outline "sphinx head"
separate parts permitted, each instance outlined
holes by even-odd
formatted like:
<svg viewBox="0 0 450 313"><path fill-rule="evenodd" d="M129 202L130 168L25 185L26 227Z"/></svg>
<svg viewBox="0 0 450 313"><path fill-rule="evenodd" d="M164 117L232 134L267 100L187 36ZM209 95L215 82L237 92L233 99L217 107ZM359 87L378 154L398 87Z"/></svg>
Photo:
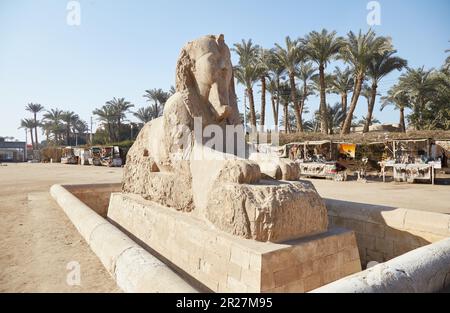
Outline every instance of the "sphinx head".
<svg viewBox="0 0 450 313"><path fill-rule="evenodd" d="M235 123L236 116L238 115L234 87L233 70L228 46L225 44L223 35L215 36L211 35L202 37L194 41L190 42L183 48L177 64L176 88L178 92L196 92L204 104L211 106L210 110L219 123L227 119L234 120L230 123Z"/></svg>

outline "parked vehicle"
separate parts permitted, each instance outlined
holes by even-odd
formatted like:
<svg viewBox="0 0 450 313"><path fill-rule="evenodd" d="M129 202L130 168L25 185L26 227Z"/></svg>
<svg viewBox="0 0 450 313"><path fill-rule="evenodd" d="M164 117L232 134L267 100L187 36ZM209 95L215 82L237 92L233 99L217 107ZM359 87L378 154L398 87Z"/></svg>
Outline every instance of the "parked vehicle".
<svg viewBox="0 0 450 313"><path fill-rule="evenodd" d="M61 163L64 164L78 164L78 158L74 153L74 148L73 148L69 146L64 148L63 147L62 152Z"/></svg>
<svg viewBox="0 0 450 313"><path fill-rule="evenodd" d="M102 165L101 160L101 153L102 149L99 147L91 147L90 150L90 155L88 158L88 163L91 165L100 166Z"/></svg>
<svg viewBox="0 0 450 313"><path fill-rule="evenodd" d="M110 167L121 167L123 162L121 157L120 150L119 146L110 146L106 147L103 147L101 151L101 156L100 160L102 165Z"/></svg>
<svg viewBox="0 0 450 313"><path fill-rule="evenodd" d="M78 158L78 164L83 165L89 165L90 151L89 149L85 148L75 148L74 151L75 156L79 157Z"/></svg>

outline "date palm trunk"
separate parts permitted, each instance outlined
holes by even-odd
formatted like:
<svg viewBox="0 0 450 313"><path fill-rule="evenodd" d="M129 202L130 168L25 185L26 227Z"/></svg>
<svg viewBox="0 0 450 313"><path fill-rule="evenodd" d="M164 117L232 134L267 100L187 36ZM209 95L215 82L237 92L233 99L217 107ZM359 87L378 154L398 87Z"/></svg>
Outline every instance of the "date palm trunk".
<svg viewBox="0 0 450 313"><path fill-rule="evenodd" d="M400 121L399 121L401 132L406 132L405 120L404 109L402 106L399 110L400 110Z"/></svg>
<svg viewBox="0 0 450 313"><path fill-rule="evenodd" d="M289 74L290 85L291 89L291 99L294 105L294 110L296 118L296 124L297 132L301 132L303 131L302 122L302 115L300 111L299 105L297 101L296 91L295 78L294 74L293 72Z"/></svg>
<svg viewBox="0 0 450 313"><path fill-rule="evenodd" d="M253 90L251 87L248 87L247 89L249 101L250 117L250 121L252 132L255 131L256 131L256 117L254 101Z"/></svg>
<svg viewBox="0 0 450 313"><path fill-rule="evenodd" d="M320 91L320 96L321 128L321 132L325 134L328 134L328 123L326 101L326 89L325 82L324 65L320 63L319 69Z"/></svg>
<svg viewBox="0 0 450 313"><path fill-rule="evenodd" d="M37 120L37 114L38 113L34 112L34 121L35 125L34 129L35 133L34 136L35 134L35 142L36 146L35 149L39 149L38 144L38 140L37 129L38 125Z"/></svg>
<svg viewBox="0 0 450 313"><path fill-rule="evenodd" d="M300 106L300 110L301 116L302 116L304 109L305 104L307 95L307 82L305 81L303 81L303 94L301 100Z"/></svg>
<svg viewBox="0 0 450 313"><path fill-rule="evenodd" d="M290 129L289 125L288 110L288 102L284 102L286 103L283 103L284 122L285 133L288 133Z"/></svg>
<svg viewBox="0 0 450 313"><path fill-rule="evenodd" d="M277 78L277 82L276 85L277 89L276 102L276 111L275 109L276 114L274 114L274 121L276 129L277 132L278 130L279 116L280 100L280 96L279 92L280 88L280 80L281 79Z"/></svg>
<svg viewBox="0 0 450 313"><path fill-rule="evenodd" d="M111 126L111 124L108 120L107 124L108 134L110 142L114 141L114 135L113 130Z"/></svg>
<svg viewBox="0 0 450 313"><path fill-rule="evenodd" d="M116 138L116 142L119 142L120 140L120 135L121 121L120 116L117 121L117 131Z"/></svg>
<svg viewBox="0 0 450 313"><path fill-rule="evenodd" d="M350 133L351 123L353 118L353 114L356 108L357 103L361 92L362 84L364 79L364 75L359 74L355 81L355 85L354 90L351 101L349 110L346 117L341 133L342 134L348 134Z"/></svg>
<svg viewBox="0 0 450 313"><path fill-rule="evenodd" d="M260 131L263 132L264 132L265 126L265 116L266 98L266 78L267 77L263 76L261 78L261 107L260 126Z"/></svg>
<svg viewBox="0 0 450 313"><path fill-rule="evenodd" d="M364 133L365 133L369 132L369 128L371 124L373 112L374 107L376 98L377 90L377 85L375 81L372 85L371 90L371 95L370 100L368 104L368 110L364 127L363 132Z"/></svg>
<svg viewBox="0 0 450 313"><path fill-rule="evenodd" d="M347 92L345 92L341 94L341 107L343 112L346 113L347 111L348 96Z"/></svg>
<svg viewBox="0 0 450 313"><path fill-rule="evenodd" d="M68 147L70 144L70 126L69 124L66 130L66 143Z"/></svg>
<svg viewBox="0 0 450 313"><path fill-rule="evenodd" d="M30 135L33 149L35 148L35 144L33 136L33 127L31 127L29 128L30 132Z"/></svg>
<svg viewBox="0 0 450 313"><path fill-rule="evenodd" d="M271 101L273 114L274 122L275 131L277 132L278 130L278 112L276 106L276 101L273 94L271 96Z"/></svg>
<svg viewBox="0 0 450 313"><path fill-rule="evenodd" d="M341 108L344 115L345 117L347 113L347 108L348 96L347 92L343 92L341 95ZM341 131L343 128L343 124L344 126L345 119L343 119L340 125Z"/></svg>

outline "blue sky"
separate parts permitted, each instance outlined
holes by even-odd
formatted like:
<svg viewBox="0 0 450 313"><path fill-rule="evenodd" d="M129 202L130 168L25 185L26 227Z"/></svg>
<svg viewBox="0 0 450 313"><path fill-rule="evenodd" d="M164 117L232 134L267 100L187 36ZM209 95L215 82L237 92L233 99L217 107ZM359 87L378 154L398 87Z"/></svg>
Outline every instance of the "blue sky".
<svg viewBox="0 0 450 313"><path fill-rule="evenodd" d="M0 136L13 136L18 139L25 139L24 130L18 130L20 119L28 115L23 109L28 102L38 102L47 107L74 111L88 122L93 110L114 97L123 97L135 104L136 109L145 105L145 100L142 96L145 89L158 88L168 89L174 82L175 63L181 48L185 42L206 34L225 34L225 39L229 46L243 38L252 38L254 42L270 49L275 42L282 43L286 35L296 38L301 37L310 31L325 28L336 31L343 36L350 30L369 29L365 18L369 12L366 8L368 0L322 0L306 1L282 0L274 1L252 0L210 1L203 0L179 1L136 1L80 0L81 22L80 26L69 26L66 21L67 13L65 0L0 0ZM378 34L391 36L400 56L407 59L410 66L441 67L446 55L444 51L450 47L450 1L381 0L381 25L373 27ZM398 122L398 112L388 109L380 113L378 104L374 115L383 122ZM397 77L396 73L386 77L380 84L380 91L383 95ZM366 102L362 98L355 113L359 117L366 113ZM311 97L307 106L312 110L317 109L319 100ZM339 100L332 96L327 99L332 104ZM270 108L267 125L273 123ZM239 85L238 97L242 98L242 89ZM259 107L259 93L255 95ZM326 69L331 71L334 66L330 66Z"/></svg>

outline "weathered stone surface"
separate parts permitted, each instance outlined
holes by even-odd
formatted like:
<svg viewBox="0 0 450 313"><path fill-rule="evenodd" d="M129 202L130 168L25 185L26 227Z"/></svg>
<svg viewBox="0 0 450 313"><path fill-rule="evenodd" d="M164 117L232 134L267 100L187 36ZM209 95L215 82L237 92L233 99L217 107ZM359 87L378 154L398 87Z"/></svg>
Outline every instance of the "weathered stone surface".
<svg viewBox="0 0 450 313"><path fill-rule="evenodd" d="M304 181L299 182L267 181L262 180L260 184L245 185L231 184L220 184L211 190L206 215L209 220L220 229L233 234L260 241L266 241L279 242L285 240L297 238L319 232L326 232L328 221L323 201L317 193L311 183Z"/></svg>
<svg viewBox="0 0 450 313"><path fill-rule="evenodd" d="M119 193L112 193L107 217L135 236L166 259L190 275L212 291L221 292L304 292L361 270L354 232L343 229L336 229L315 235L278 243L249 240L230 235L199 219L193 214L171 210L136 195Z"/></svg>
<svg viewBox="0 0 450 313"><path fill-rule="evenodd" d="M263 174L257 162L248 159L249 147L245 142L245 135L240 121L236 98L230 52L224 41L223 35L202 37L187 44L182 50L177 63L176 76L176 93L166 102L162 116L147 123L140 132L128 153L123 179L122 192L140 195L144 198L179 211L192 212L201 219L208 220L220 229L235 235L262 241L277 241L327 231L327 217L325 205L311 184L302 182L298 183L277 182L277 180L296 181L300 175L298 165L291 161L275 157L262 161ZM213 145L209 145L210 141L221 131L224 137ZM230 140L229 127L238 130L231 137L237 136L238 141ZM207 129L215 128L209 136L203 133ZM262 176L271 180L261 180Z"/></svg>

